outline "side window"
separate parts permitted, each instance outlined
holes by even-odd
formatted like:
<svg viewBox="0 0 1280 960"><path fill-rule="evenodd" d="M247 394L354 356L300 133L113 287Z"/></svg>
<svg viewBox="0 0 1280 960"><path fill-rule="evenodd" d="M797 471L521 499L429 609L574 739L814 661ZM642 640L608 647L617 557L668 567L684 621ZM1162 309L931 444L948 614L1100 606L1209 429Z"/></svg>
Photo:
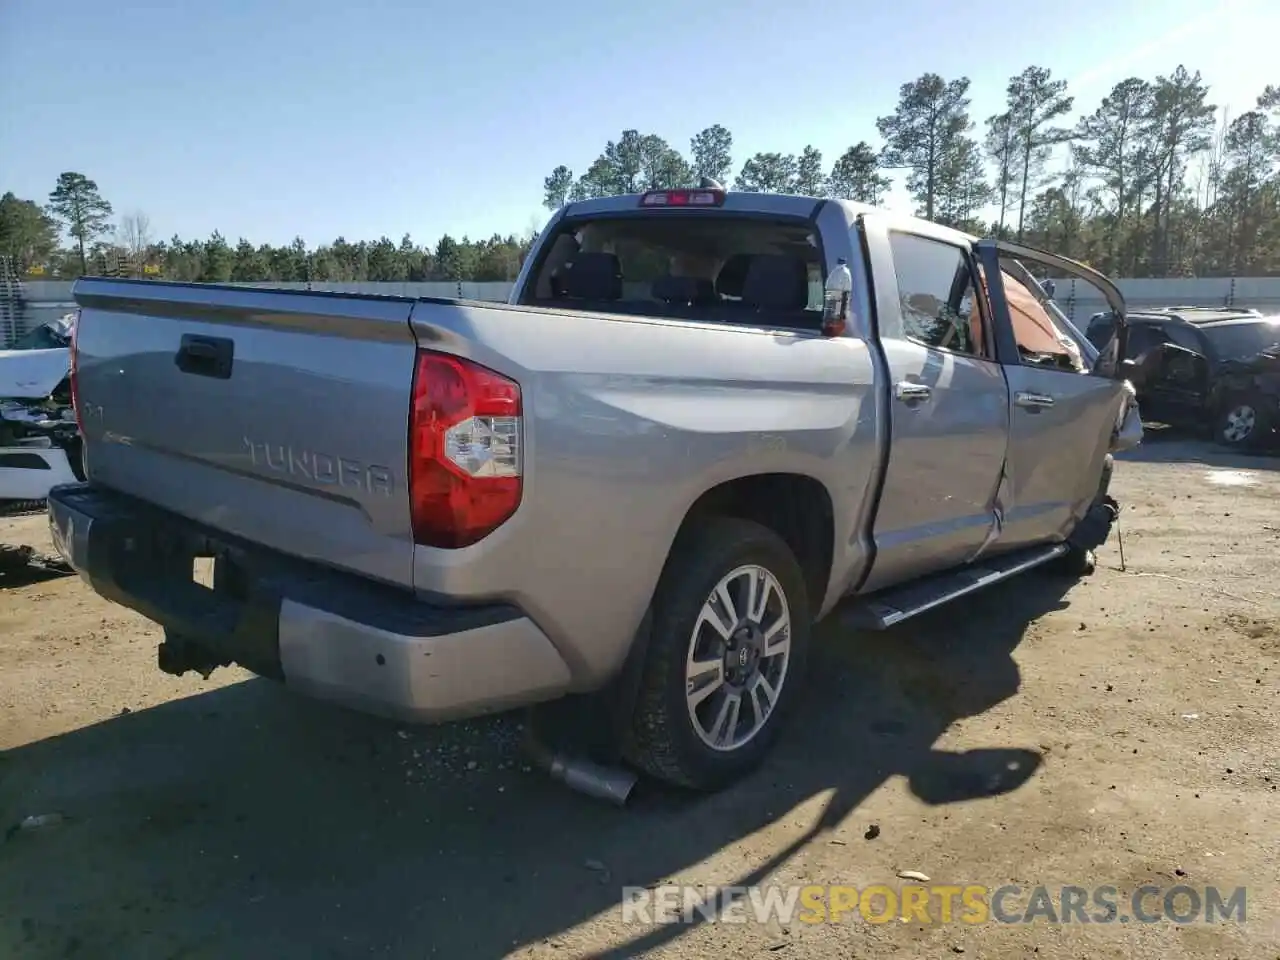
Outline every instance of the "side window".
<svg viewBox="0 0 1280 960"><path fill-rule="evenodd" d="M1188 327L1177 324L1172 324L1166 328L1169 339L1178 346L1192 351L1203 356L1206 352L1205 347L1197 333Z"/></svg>
<svg viewBox="0 0 1280 960"><path fill-rule="evenodd" d="M926 346L977 357L988 357L981 313L974 296L974 276L967 252L956 245L911 234L892 232L890 238L905 338Z"/></svg>
<svg viewBox="0 0 1280 960"><path fill-rule="evenodd" d="M1136 359L1162 343L1167 342L1169 338L1158 328L1150 324L1135 324L1130 327L1126 347L1127 359Z"/></svg>

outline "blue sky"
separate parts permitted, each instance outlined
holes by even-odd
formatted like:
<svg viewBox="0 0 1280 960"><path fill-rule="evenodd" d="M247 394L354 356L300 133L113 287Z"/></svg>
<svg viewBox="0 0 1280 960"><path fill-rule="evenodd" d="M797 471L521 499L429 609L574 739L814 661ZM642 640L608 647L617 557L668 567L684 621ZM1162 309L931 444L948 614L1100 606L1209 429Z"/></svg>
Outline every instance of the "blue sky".
<svg viewBox="0 0 1280 960"><path fill-rule="evenodd" d="M94 178L118 214L145 211L156 237L222 234L262 241L400 238L405 232L431 244L442 234L520 233L545 220L541 180L559 162L580 171L625 127L657 133L684 151L697 130L721 122L735 135L735 167L756 150L800 151L807 142L821 148L828 163L860 138L878 145L874 118L893 109L899 86L926 71L971 78L975 120L998 111L1008 77L1034 62L1069 80L1079 108L1088 110L1124 76L1169 73L1180 63L1202 71L1216 101L1242 113L1267 82L1280 83L1275 53L1280 7L1274 0L1076 0L1069 4L1010 4L1005 0L894 0L884 3L754 0L708 4L687 0L446 3L379 0L209 0L205 3L0 0L0 190L43 201L61 170L76 170ZM890 205L909 205L899 190Z"/></svg>

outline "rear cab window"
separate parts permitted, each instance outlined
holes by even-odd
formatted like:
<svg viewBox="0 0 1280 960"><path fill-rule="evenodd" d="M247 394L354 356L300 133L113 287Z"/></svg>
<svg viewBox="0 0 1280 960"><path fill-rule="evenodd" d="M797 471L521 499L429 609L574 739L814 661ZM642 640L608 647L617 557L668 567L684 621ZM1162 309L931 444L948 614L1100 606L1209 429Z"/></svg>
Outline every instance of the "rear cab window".
<svg viewBox="0 0 1280 960"><path fill-rule="evenodd" d="M817 226L799 217L773 217L718 210L611 212L583 216L567 216L542 246L519 301L525 305L599 313L821 332L825 267Z"/></svg>

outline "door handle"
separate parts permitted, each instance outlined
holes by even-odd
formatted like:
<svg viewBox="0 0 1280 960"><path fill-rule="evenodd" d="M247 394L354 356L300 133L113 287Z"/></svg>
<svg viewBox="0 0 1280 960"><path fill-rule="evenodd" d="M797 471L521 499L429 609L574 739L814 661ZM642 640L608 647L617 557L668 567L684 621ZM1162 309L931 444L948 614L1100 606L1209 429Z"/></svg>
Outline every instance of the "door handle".
<svg viewBox="0 0 1280 960"><path fill-rule="evenodd" d="M1016 394L1015 401L1016 405L1030 410L1034 412L1044 408L1052 407L1055 401L1053 397L1047 395L1031 392L1021 391Z"/></svg>
<svg viewBox="0 0 1280 960"><path fill-rule="evenodd" d="M909 381L900 381L894 385L894 393L895 399L906 402L916 402L931 399L932 390L928 385Z"/></svg>
<svg viewBox="0 0 1280 960"><path fill-rule="evenodd" d="M179 349L175 355L175 364L184 373L221 379L230 379L234 358L234 341L228 338L202 337L190 334L184 334L181 339Z"/></svg>

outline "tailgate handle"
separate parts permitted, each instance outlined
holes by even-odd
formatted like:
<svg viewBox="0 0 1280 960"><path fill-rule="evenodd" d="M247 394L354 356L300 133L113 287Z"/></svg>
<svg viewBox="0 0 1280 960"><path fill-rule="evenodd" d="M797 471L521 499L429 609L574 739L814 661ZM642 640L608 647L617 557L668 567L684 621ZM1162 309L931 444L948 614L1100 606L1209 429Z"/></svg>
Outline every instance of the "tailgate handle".
<svg viewBox="0 0 1280 960"><path fill-rule="evenodd" d="M234 341L228 338L204 337L185 333L181 339L180 347L175 357L175 362L181 372L220 379L229 379L231 375L234 355Z"/></svg>

